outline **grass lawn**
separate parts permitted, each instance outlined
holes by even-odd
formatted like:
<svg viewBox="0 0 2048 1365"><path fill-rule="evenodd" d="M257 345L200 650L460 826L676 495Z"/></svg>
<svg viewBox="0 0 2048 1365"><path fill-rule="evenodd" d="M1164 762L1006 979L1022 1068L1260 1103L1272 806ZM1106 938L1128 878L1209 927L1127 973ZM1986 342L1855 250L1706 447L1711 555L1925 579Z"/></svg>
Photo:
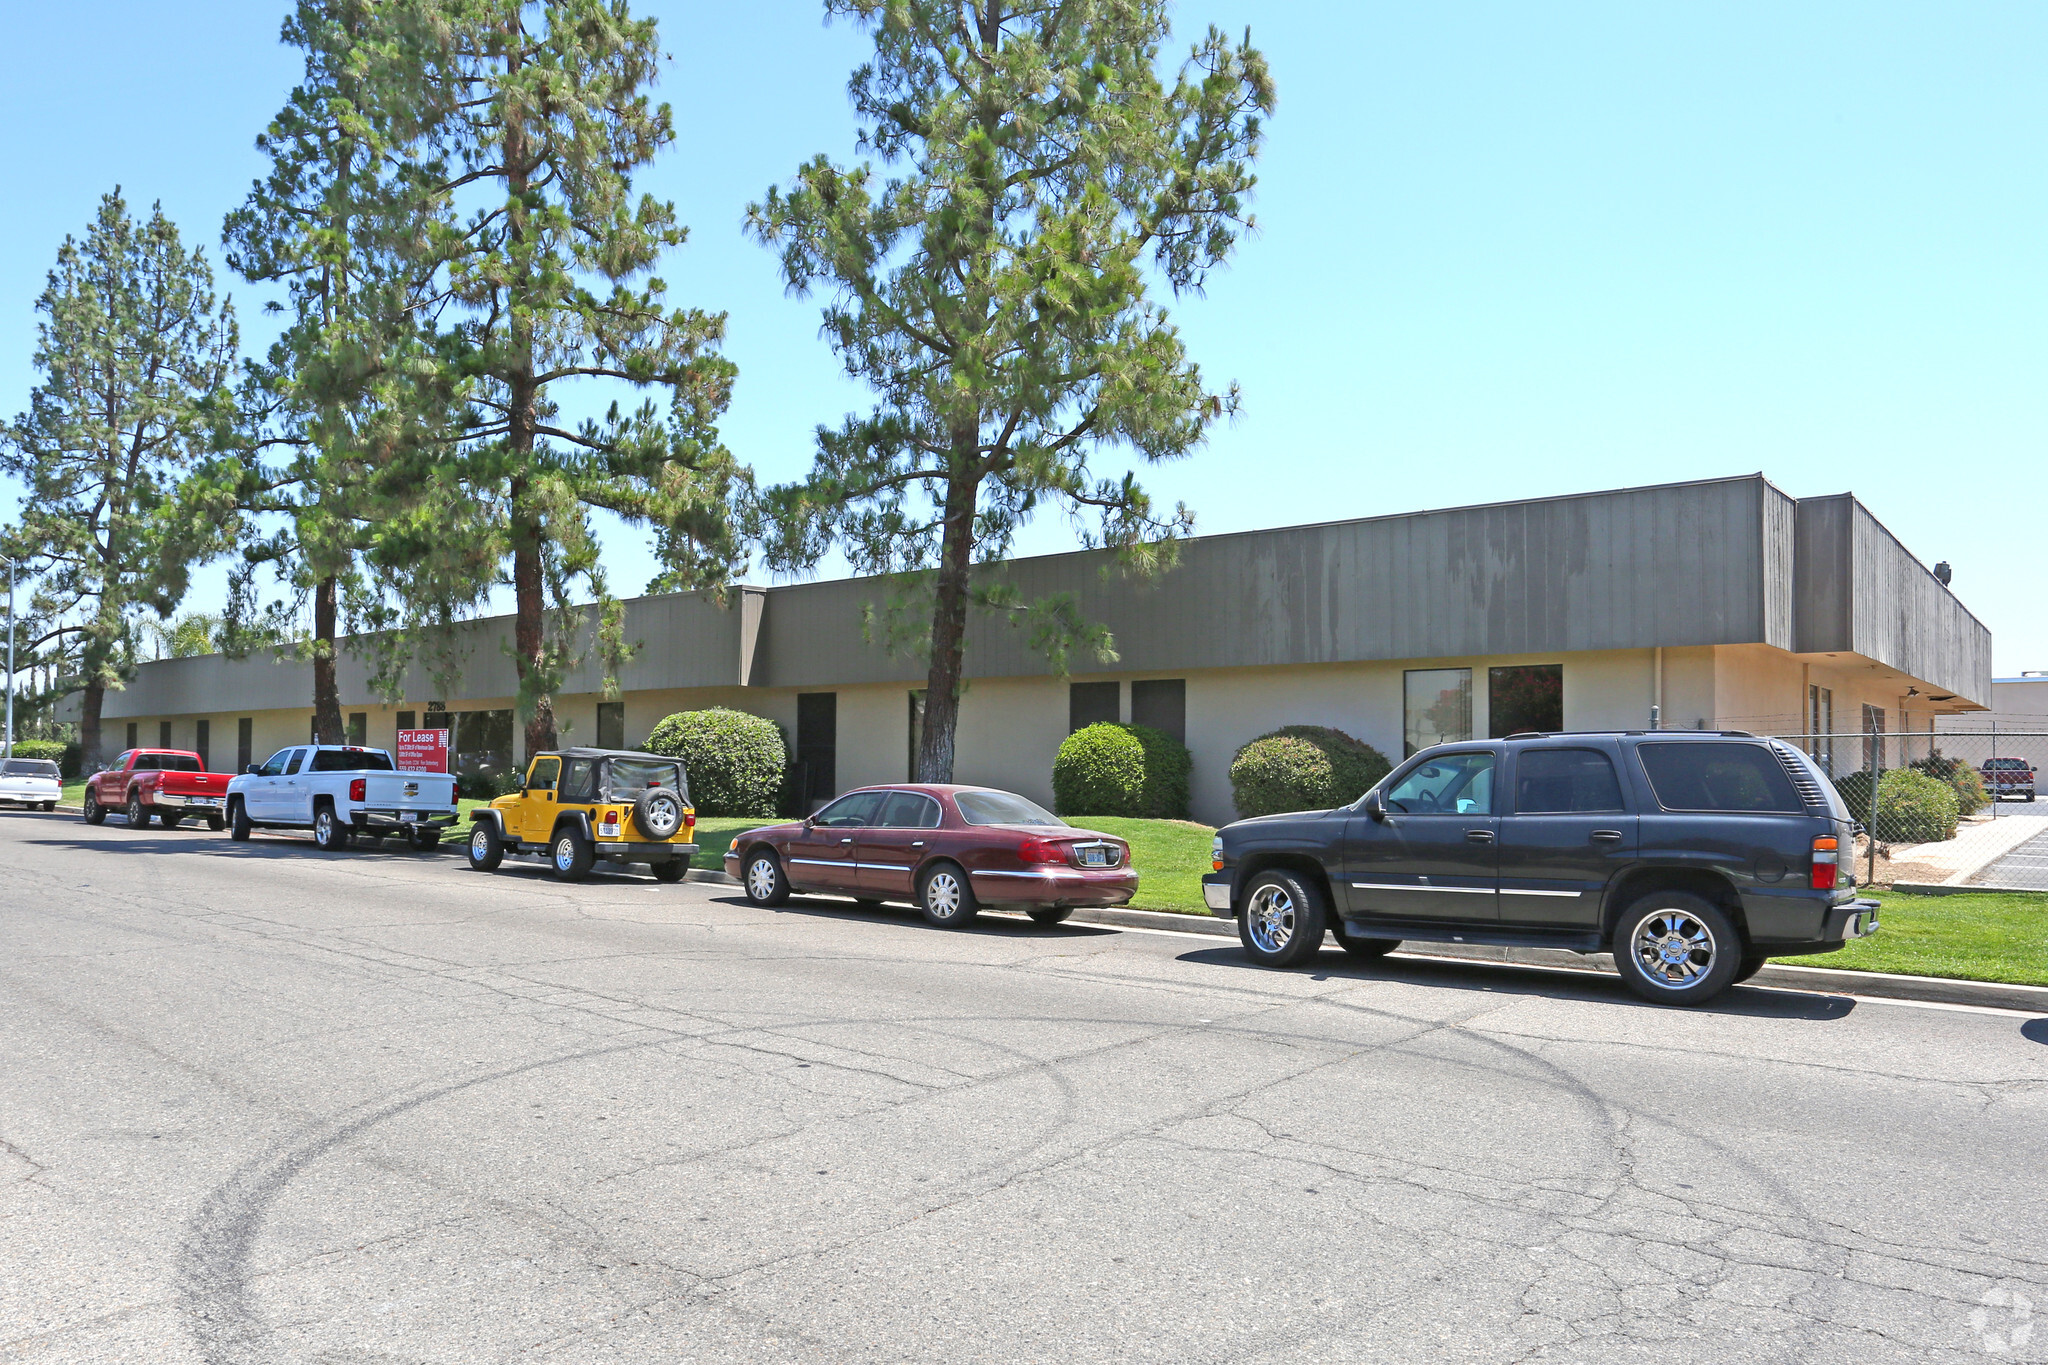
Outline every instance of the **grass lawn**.
<svg viewBox="0 0 2048 1365"><path fill-rule="evenodd" d="M1064 817L1073 825L1120 837L1130 843L1132 866L1139 872L1139 888L1129 908L1206 915L1199 879L1210 870L1210 853L1214 828L1196 822L1099 816Z"/></svg>
<svg viewBox="0 0 2048 1365"><path fill-rule="evenodd" d="M1852 970L2048 986L2048 893L1981 893L1935 896L1880 891L1873 894L1882 902L1879 933L1872 938L1851 942L1838 952L1805 958L1774 959L1792 964Z"/></svg>

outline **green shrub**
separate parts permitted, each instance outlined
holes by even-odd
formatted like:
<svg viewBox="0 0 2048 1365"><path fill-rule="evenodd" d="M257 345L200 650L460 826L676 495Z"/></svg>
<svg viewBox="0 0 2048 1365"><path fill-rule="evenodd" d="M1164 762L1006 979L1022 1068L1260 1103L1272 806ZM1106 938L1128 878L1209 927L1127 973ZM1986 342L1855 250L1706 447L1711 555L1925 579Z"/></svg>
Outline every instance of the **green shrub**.
<svg viewBox="0 0 2048 1365"><path fill-rule="evenodd" d="M1852 819L1867 824L1871 819L1871 775L1867 769L1861 769L1833 778L1834 785L1846 804Z"/></svg>
<svg viewBox="0 0 2048 1365"><path fill-rule="evenodd" d="M1182 819L1187 817L1191 760L1187 747L1163 732L1146 726L1100 723L1077 730L1061 744L1053 766L1053 790L1057 812L1063 814Z"/></svg>
<svg viewBox="0 0 2048 1365"><path fill-rule="evenodd" d="M1285 727L1250 741L1237 752L1229 771L1235 805L1241 817L1333 808L1354 801L1390 771L1390 761L1376 749L1337 729L1303 725Z"/></svg>
<svg viewBox="0 0 2048 1365"><path fill-rule="evenodd" d="M658 724L647 739L646 751L682 759L694 809L701 816L773 817L789 760L781 730L772 720L728 708L716 707L705 710L672 714Z"/></svg>
<svg viewBox="0 0 2048 1365"><path fill-rule="evenodd" d="M80 745L74 742L26 739L14 741L12 754L18 758L45 760L58 762L62 779L71 780L79 776L82 752Z"/></svg>
<svg viewBox="0 0 2048 1365"><path fill-rule="evenodd" d="M1879 781L1876 818L1873 832L1878 841L1914 844L1953 839L1959 818L1956 792L1949 784L1909 767L1887 771Z"/></svg>
<svg viewBox="0 0 2048 1365"><path fill-rule="evenodd" d="M1972 815L1990 806L1990 799L1977 769L1966 760L1944 755L1937 751L1928 758L1914 761L1908 766L1950 786L1956 793L1960 816Z"/></svg>
<svg viewBox="0 0 2048 1365"><path fill-rule="evenodd" d="M489 801L498 797L512 794L522 789L524 769L509 769L501 771L475 771L457 774L456 791L459 799Z"/></svg>

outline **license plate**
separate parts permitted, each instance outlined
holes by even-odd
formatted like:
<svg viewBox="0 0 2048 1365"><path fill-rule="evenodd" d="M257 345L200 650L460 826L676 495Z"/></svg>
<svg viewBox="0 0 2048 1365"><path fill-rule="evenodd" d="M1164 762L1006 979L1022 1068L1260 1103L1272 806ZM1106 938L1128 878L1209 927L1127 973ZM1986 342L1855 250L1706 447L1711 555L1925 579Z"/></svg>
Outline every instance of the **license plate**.
<svg viewBox="0 0 2048 1365"><path fill-rule="evenodd" d="M191 797L186 804L200 806L216 806L221 804L221 799L216 797Z"/></svg>
<svg viewBox="0 0 2048 1365"><path fill-rule="evenodd" d="M1100 848L1089 848L1082 850L1082 865L1088 867L1109 867L1108 851Z"/></svg>

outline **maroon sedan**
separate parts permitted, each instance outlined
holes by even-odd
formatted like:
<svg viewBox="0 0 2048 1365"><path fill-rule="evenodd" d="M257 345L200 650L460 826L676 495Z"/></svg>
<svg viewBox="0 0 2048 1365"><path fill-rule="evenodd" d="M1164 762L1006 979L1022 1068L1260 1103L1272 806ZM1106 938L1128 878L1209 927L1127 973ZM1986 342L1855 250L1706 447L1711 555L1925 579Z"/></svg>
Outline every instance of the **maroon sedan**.
<svg viewBox="0 0 2048 1365"><path fill-rule="evenodd" d="M793 892L849 895L864 903L911 902L936 926L967 925L983 907L1024 909L1039 923L1059 923L1076 907L1124 905L1138 888L1124 840L1072 827L1025 798L1003 791L962 786L907 785L865 788L845 794L804 821L752 830L734 839L725 857L726 870L740 880L751 903L779 905Z"/></svg>

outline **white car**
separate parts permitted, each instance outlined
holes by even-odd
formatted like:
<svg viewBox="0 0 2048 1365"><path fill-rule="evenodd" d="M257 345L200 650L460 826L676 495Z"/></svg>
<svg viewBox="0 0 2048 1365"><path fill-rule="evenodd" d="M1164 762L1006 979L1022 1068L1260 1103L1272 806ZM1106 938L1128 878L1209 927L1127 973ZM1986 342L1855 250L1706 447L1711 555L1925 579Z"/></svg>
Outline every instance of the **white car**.
<svg viewBox="0 0 2048 1365"><path fill-rule="evenodd" d="M0 804L17 804L46 811L54 810L61 794L60 770L56 762L44 759L10 758L0 762Z"/></svg>
<svg viewBox="0 0 2048 1365"><path fill-rule="evenodd" d="M258 828L310 828L323 851L343 851L358 834L373 840L389 835L403 836L416 849L432 848L457 817L456 779L451 774L397 771L388 752L356 746L306 745L284 749L232 779L227 786L227 819L233 840L245 840Z"/></svg>

